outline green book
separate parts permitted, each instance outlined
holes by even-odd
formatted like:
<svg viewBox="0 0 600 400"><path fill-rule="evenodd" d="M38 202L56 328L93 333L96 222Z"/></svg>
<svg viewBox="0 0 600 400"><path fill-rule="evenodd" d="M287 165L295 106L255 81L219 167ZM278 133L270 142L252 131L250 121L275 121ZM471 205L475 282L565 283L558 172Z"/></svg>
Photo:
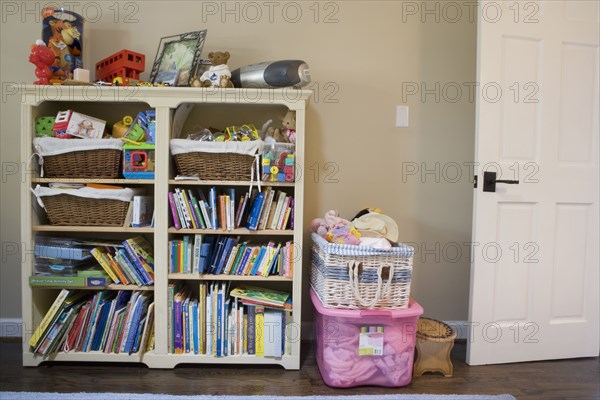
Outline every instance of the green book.
<svg viewBox="0 0 600 400"><path fill-rule="evenodd" d="M34 275L29 277L30 286L40 287L38 286L55 287L106 287L110 281L107 275L97 276L38 276Z"/></svg>

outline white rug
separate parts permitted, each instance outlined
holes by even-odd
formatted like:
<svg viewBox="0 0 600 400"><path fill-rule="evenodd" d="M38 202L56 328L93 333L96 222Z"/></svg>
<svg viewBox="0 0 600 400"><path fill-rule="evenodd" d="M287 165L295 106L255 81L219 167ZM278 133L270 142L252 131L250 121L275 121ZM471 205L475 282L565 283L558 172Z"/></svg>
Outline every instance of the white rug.
<svg viewBox="0 0 600 400"><path fill-rule="evenodd" d="M414 400L516 400L513 396L505 394L503 395L437 395L417 394L376 395L336 396L219 396L197 395L188 396L184 395L116 393L80 393L14 392L0 392L0 400L214 400L218 399L237 400L276 400L280 399L289 400Z"/></svg>

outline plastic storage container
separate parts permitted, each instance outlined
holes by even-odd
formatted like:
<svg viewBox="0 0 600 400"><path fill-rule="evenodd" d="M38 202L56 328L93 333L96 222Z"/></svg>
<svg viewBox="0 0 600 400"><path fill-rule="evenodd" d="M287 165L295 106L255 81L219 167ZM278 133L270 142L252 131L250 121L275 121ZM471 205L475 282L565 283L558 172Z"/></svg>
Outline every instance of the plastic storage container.
<svg viewBox="0 0 600 400"><path fill-rule="evenodd" d="M371 385L377 386L398 387L408 385L412 379L413 359L416 340L417 321L424 309L411 298L407 309L391 310L349 310L325 308L314 290L310 288L310 296L316 311L316 331L317 363L322 376L326 384L333 387L349 387Z"/></svg>

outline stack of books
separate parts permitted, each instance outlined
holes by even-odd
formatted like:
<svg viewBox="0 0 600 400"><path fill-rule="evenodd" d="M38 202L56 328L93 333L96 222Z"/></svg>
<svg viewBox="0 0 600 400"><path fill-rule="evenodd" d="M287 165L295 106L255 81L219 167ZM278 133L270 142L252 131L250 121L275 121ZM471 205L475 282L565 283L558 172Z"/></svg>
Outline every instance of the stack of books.
<svg viewBox="0 0 600 400"><path fill-rule="evenodd" d="M151 243L142 236L137 236L116 244L94 247L91 251L92 255L115 283L124 285L133 284L141 286L149 286L154 284L154 268L153 247Z"/></svg>
<svg viewBox="0 0 600 400"><path fill-rule="evenodd" d="M236 194L234 188L228 188L218 195L216 187L212 187L206 197L201 190L184 189L176 188L168 194L174 228L179 229L198 229L231 230L243 227L253 230L263 230L267 229L276 230L293 229L294 198L282 191L275 191L271 188L267 188L261 192L255 191L241 195L236 204Z"/></svg>
<svg viewBox="0 0 600 400"><path fill-rule="evenodd" d="M239 237L230 237L223 235L196 235L184 235L182 240L173 240L169 242L169 271L173 273L200 274L218 274L252 276L262 276L277 275L292 278L294 265L294 247L292 241L276 243L272 241L262 245L258 244L254 245L246 241L241 243Z"/></svg>
<svg viewBox="0 0 600 400"><path fill-rule="evenodd" d="M250 355L279 358L291 354L292 340L292 332L291 299L288 293L261 288L239 287L229 293L228 282L201 282L198 288L198 296L194 295L188 284L174 283L169 285L169 352L177 354L188 353L221 357L239 355Z"/></svg>
<svg viewBox="0 0 600 400"><path fill-rule="evenodd" d="M34 354L45 357L60 351L67 352L81 352L100 351L106 353L136 353L141 350L146 351L153 348L154 339L153 326L154 304L151 300L151 292L113 291L100 291L93 294L88 291L74 291L63 289L59 294L28 342Z"/></svg>

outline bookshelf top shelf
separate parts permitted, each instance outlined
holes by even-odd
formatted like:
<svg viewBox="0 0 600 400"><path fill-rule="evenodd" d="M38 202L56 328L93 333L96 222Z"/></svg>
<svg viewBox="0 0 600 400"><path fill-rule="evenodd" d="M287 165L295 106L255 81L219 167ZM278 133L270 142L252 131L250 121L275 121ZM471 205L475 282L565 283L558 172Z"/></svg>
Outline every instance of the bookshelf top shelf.
<svg viewBox="0 0 600 400"><path fill-rule="evenodd" d="M268 89L238 88L239 89L221 88L162 87L136 87L123 86L115 87L85 86L74 86L25 85L18 87L22 97L22 104L37 105L45 101L60 102L113 102L147 103L152 107L163 107L174 108L183 103L212 104L276 105L286 105L290 110L304 109L306 103L312 94L312 90L302 90L290 88Z"/></svg>

